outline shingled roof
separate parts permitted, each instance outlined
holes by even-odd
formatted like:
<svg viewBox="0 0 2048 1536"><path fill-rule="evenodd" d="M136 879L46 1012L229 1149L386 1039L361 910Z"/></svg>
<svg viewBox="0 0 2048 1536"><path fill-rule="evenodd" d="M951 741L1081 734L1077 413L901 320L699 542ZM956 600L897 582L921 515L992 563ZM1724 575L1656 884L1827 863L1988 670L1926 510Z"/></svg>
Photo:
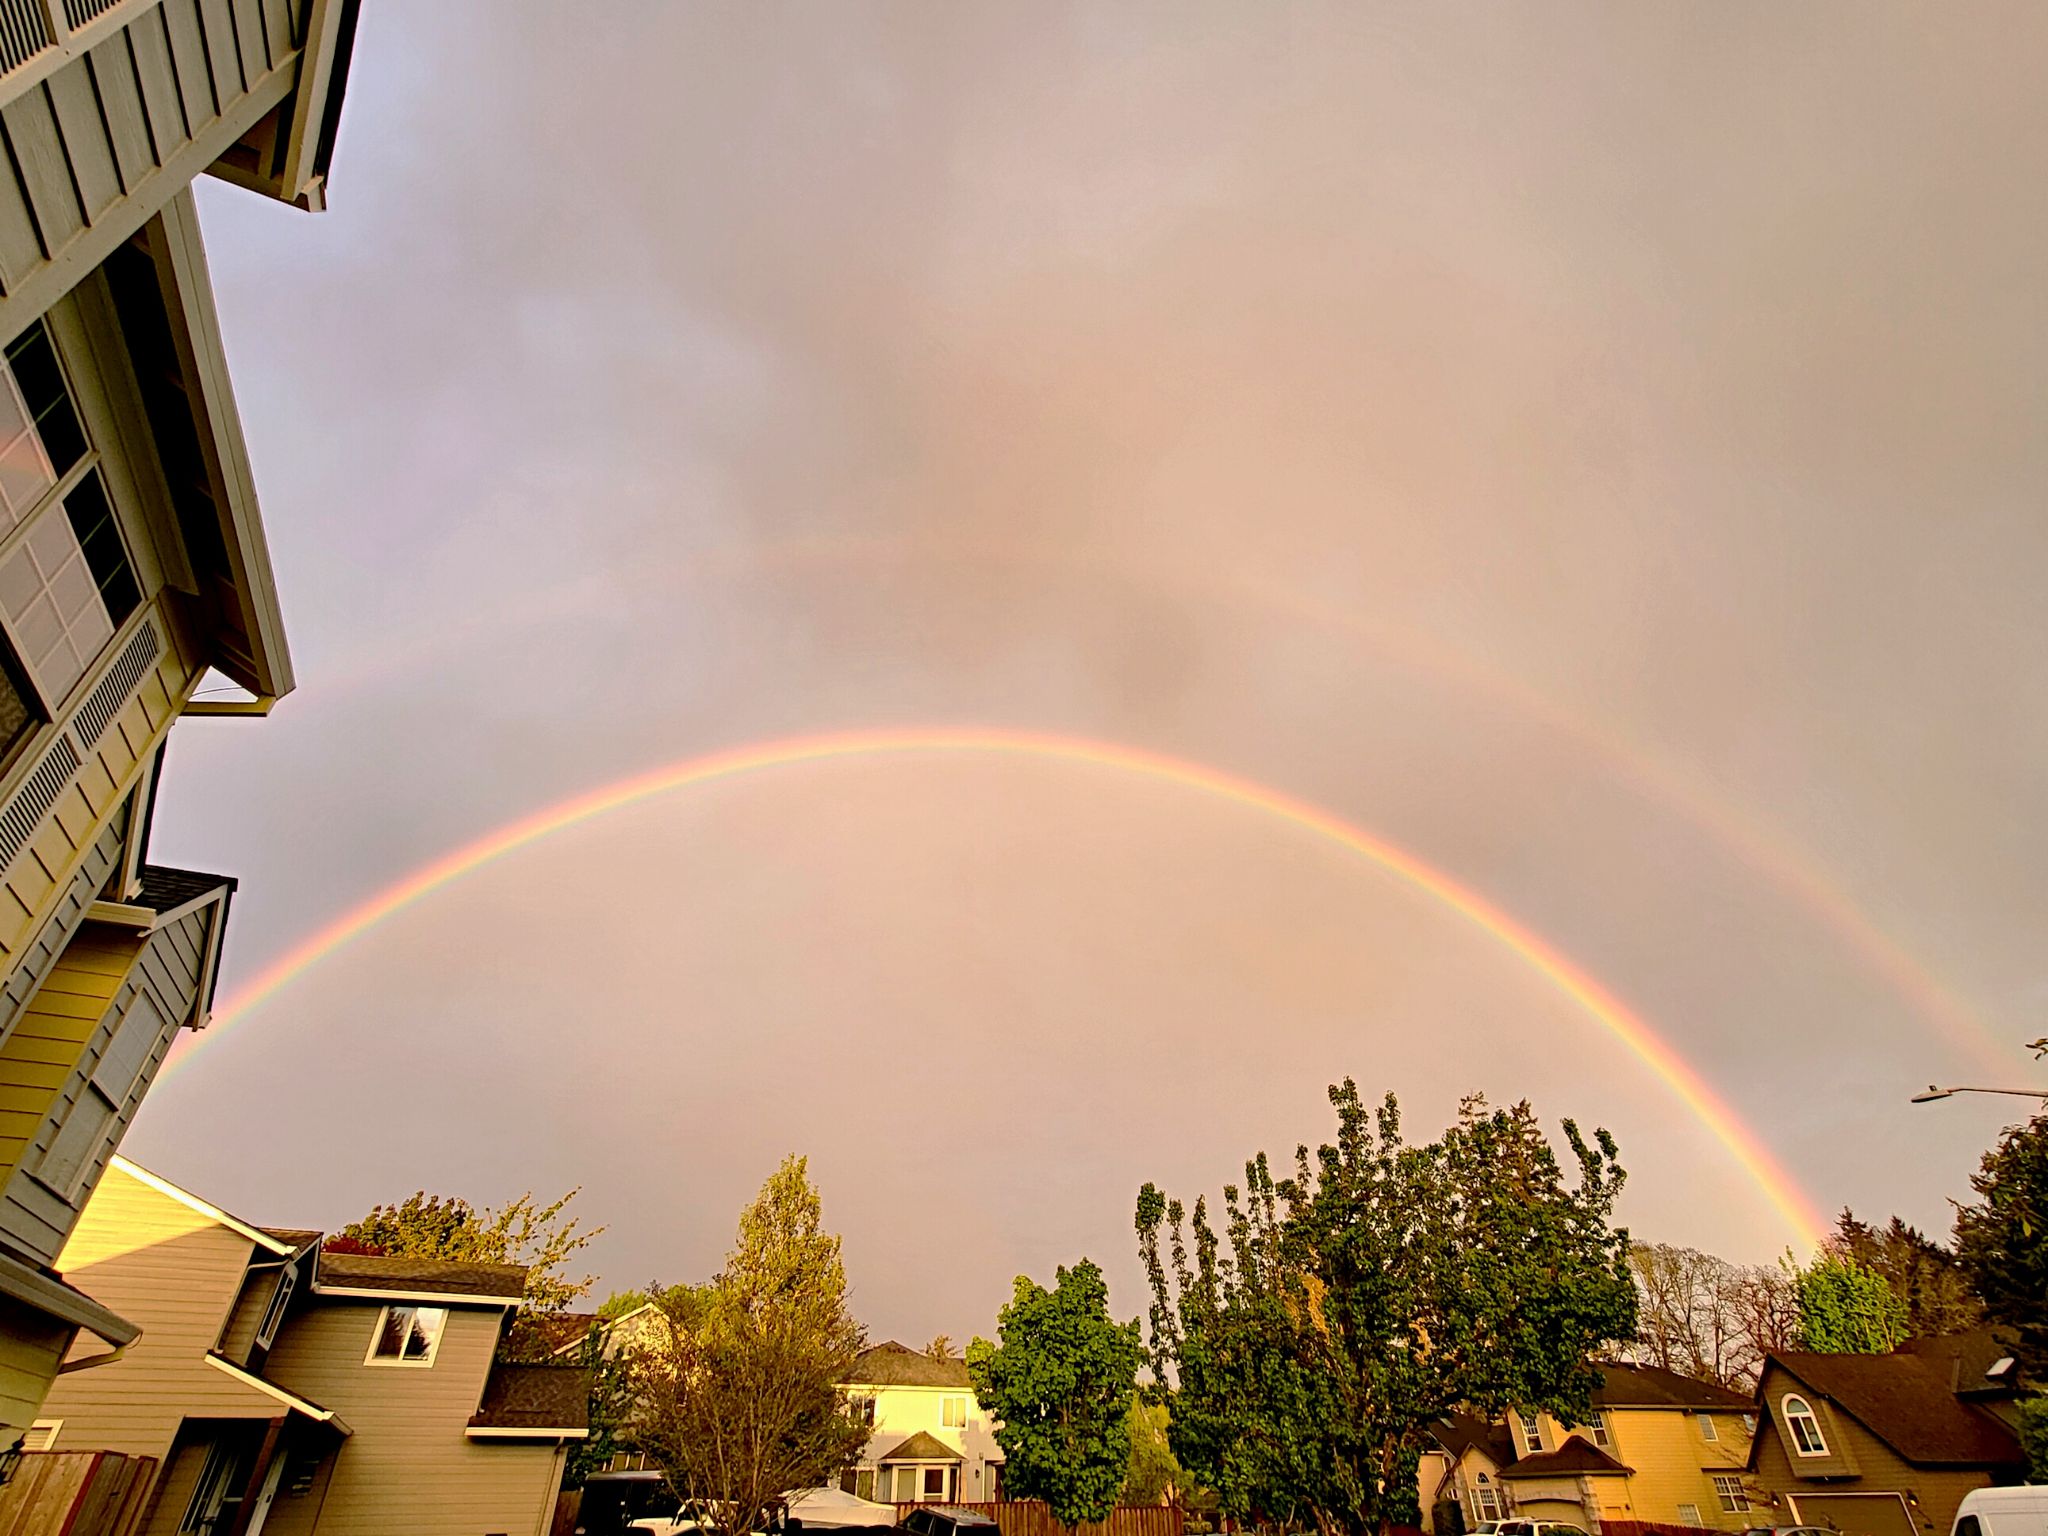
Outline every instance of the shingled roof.
<svg viewBox="0 0 2048 1536"><path fill-rule="evenodd" d="M867 1386L910 1386L971 1388L964 1359L956 1356L943 1362L894 1340L863 1350L843 1384Z"/></svg>
<svg viewBox="0 0 2048 1536"><path fill-rule="evenodd" d="M323 1252L319 1257L316 1283L324 1290L393 1291L517 1301L524 1295L527 1268L519 1265Z"/></svg>
<svg viewBox="0 0 2048 1536"><path fill-rule="evenodd" d="M1918 1338L1901 1345L1899 1352L1920 1357L1938 1376L1946 1375L1958 1394L2010 1395L2020 1387L2016 1369L2011 1363L1997 1378L1987 1374L2001 1360L2011 1362L2016 1353L2016 1340L2008 1331L1988 1326L1960 1333Z"/></svg>
<svg viewBox="0 0 2048 1536"><path fill-rule="evenodd" d="M1913 1352L1884 1355L1775 1353L1767 1360L1863 1426L1904 1460L1919 1466L2005 1467L2019 1465L2023 1460L2015 1434L1993 1415L1956 1397L1948 1365Z"/></svg>
<svg viewBox="0 0 2048 1536"><path fill-rule="evenodd" d="M1512 1479L1605 1474L1628 1475L1632 1470L1578 1435L1572 1434L1555 1450L1531 1454L1503 1468L1500 1474L1503 1479Z"/></svg>
<svg viewBox="0 0 2048 1536"><path fill-rule="evenodd" d="M540 1432L587 1430L590 1373L579 1366L498 1363L491 1370L479 1410L468 1421L471 1428L514 1429Z"/></svg>
<svg viewBox="0 0 2048 1536"><path fill-rule="evenodd" d="M1751 1398L1715 1384L1652 1365L1615 1362L1596 1364L1603 1381L1590 1396L1595 1407L1618 1408L1664 1408L1745 1412L1754 1410Z"/></svg>
<svg viewBox="0 0 2048 1536"><path fill-rule="evenodd" d="M1432 1426L1433 1436L1454 1461L1475 1448L1483 1452L1499 1466L1506 1466L1516 1459L1516 1449L1506 1425L1467 1412L1456 1411Z"/></svg>
<svg viewBox="0 0 2048 1536"><path fill-rule="evenodd" d="M962 1456L927 1431L919 1431L906 1439L889 1452L876 1458L877 1463L926 1462L961 1462Z"/></svg>

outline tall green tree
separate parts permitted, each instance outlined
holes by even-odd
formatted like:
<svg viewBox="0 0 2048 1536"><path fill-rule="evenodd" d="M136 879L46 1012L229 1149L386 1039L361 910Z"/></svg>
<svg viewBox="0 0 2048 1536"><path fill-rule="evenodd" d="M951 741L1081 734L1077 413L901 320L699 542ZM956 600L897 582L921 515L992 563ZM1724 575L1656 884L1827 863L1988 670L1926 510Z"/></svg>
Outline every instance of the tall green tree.
<svg viewBox="0 0 2048 1536"><path fill-rule="evenodd" d="M1842 1253L1824 1249L1810 1265L1793 1273L1799 1320L1796 1341L1802 1350L1825 1353L1882 1354L1897 1348L1907 1337L1908 1306L1882 1274Z"/></svg>
<svg viewBox="0 0 2048 1536"><path fill-rule="evenodd" d="M737 1239L720 1273L708 1283L657 1290L658 1325L634 1354L635 1444L654 1458L682 1498L702 1501L719 1527L727 1533L751 1533L786 1492L825 1484L853 1462L869 1435L839 1391L864 1340L846 1305L847 1286L838 1237L824 1230L821 1199L808 1178L805 1158L786 1158L740 1217Z"/></svg>
<svg viewBox="0 0 2048 1536"><path fill-rule="evenodd" d="M1220 1235L1201 1200L1190 1213L1149 1184L1140 1192L1136 1227L1152 1290L1151 1357L1158 1382L1175 1384L1168 1438L1187 1476L1216 1491L1224 1513L1338 1535L1416 1522L1416 1466L1432 1425L1458 1407L1490 1415L1522 1407L1583 1423L1598 1376L1587 1361L1596 1350L1636 1334L1636 1301L1625 1233L1609 1223L1624 1177L1612 1137L1599 1130L1589 1144L1569 1120L1562 1125L1576 1167L1570 1180L1527 1103L1496 1111L1474 1096L1439 1140L1417 1147L1405 1143L1393 1096L1370 1112L1351 1081L1330 1089L1338 1136L1313 1154L1299 1147L1293 1177L1275 1180L1263 1153L1247 1164L1245 1185L1226 1187Z"/></svg>
<svg viewBox="0 0 2048 1536"><path fill-rule="evenodd" d="M1172 1453L1168 1433L1170 1410L1166 1402L1133 1401L1130 1411L1131 1449L1120 1503L1128 1505L1157 1505L1177 1502L1181 1491L1182 1472Z"/></svg>
<svg viewBox="0 0 2048 1536"><path fill-rule="evenodd" d="M1130 1412L1144 1349L1139 1323L1119 1324L1109 1314L1106 1284L1099 1268L1086 1258L1070 1268L1061 1267L1049 1292L1025 1276L1017 1276L1012 1300L998 1315L998 1343L976 1337L967 1350L967 1368L979 1402L1000 1423L995 1435L1005 1454L1004 1485L1012 1496L1044 1500L1064 1527L1106 1519L1115 1507L1129 1471L1131 1451Z"/></svg>
<svg viewBox="0 0 2048 1536"><path fill-rule="evenodd" d="M392 1256L525 1265L528 1271L523 1301L506 1334L504 1353L515 1358L546 1351L546 1336L534 1326L535 1315L561 1311L586 1294L594 1283L591 1276L574 1277L564 1272L569 1260L605 1230L602 1226L585 1230L568 1209L580 1190L574 1189L544 1205L529 1192L501 1207L478 1209L465 1199L417 1192L396 1204L375 1206L363 1217L338 1230L327 1242L328 1249Z"/></svg>
<svg viewBox="0 0 2048 1536"><path fill-rule="evenodd" d="M2048 1112L2008 1129L1985 1155L1971 1186L1978 1199L1958 1210L1955 1229L1958 1257L1990 1320L2013 1330L2019 1362L2034 1382L2048 1381Z"/></svg>
<svg viewBox="0 0 2048 1536"><path fill-rule="evenodd" d="M1904 1307L1904 1328L1908 1338L1958 1333L1977 1327L1984 1321L1983 1309L1954 1252L1894 1215L1883 1227L1865 1223L1846 1208L1839 1213L1833 1233L1824 1241L1828 1251L1851 1259L1883 1278Z"/></svg>

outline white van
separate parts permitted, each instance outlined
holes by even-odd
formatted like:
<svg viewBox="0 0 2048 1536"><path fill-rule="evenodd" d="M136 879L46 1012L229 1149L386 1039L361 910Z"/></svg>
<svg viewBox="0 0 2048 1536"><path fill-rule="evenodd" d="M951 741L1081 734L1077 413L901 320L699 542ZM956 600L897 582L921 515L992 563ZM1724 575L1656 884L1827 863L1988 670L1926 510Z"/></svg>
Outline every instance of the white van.
<svg viewBox="0 0 2048 1536"><path fill-rule="evenodd" d="M2048 1485L1984 1488L1968 1492L1959 1507L1951 1536L2048 1536Z"/></svg>

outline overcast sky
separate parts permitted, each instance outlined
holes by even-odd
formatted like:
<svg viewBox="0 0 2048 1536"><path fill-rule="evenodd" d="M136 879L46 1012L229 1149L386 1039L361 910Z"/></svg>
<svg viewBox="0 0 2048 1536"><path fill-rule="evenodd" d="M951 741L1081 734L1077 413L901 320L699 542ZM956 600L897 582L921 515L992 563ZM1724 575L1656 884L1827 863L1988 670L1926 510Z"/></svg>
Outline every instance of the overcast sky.
<svg viewBox="0 0 2048 1536"><path fill-rule="evenodd" d="M1362 7L656 4L610 7L367 4L326 214L312 218L209 184L201 213L301 684L268 721L188 722L173 740L154 856L241 877L222 993L334 915L447 849L568 795L701 752L817 730L945 724L1034 728L1176 755L1295 795L1390 839L1490 900L1595 975L1681 1051L1820 1204L1936 1228L2014 1100L1906 1104L1929 1080L2026 1081L2048 1003L2048 616L2048 333L2048 118L2040 6ZM1331 1079L1397 1091L1425 1135L1472 1089L1614 1129L1632 1177L1623 1214L1638 1233L1767 1260L1787 1231L1730 1156L1639 1061L1495 937L1352 855L1243 807L1081 763L915 755L776 769L644 804L505 859L416 905L210 1040L149 1098L129 1153L253 1220L322 1226L422 1186L487 1202L581 1185L605 1285L704 1276L727 1247L737 1210L785 1151L807 1151L876 1336L987 1333L1012 1275L1094 1255L1136 1314L1131 1202L1140 1182L1214 1191L1250 1153L1324 1135Z"/></svg>

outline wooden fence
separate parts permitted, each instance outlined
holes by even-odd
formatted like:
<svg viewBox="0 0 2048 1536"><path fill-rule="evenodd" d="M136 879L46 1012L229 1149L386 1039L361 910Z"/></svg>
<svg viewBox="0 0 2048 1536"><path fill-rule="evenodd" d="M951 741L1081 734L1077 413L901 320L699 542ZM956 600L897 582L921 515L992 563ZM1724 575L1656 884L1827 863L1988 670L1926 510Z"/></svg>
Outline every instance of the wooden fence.
<svg viewBox="0 0 2048 1536"><path fill-rule="evenodd" d="M1167 1506L1119 1506L1105 1522L1084 1524L1076 1528L1074 1536L1184 1536L1185 1524L1181 1510ZM1037 1500L970 1503L948 1503L945 1508L966 1510L989 1517L998 1523L1002 1536L1068 1536L1047 1505ZM899 1503L895 1505L898 1524L911 1511L919 1507L918 1503Z"/></svg>
<svg viewBox="0 0 2048 1536"><path fill-rule="evenodd" d="M106 1452L26 1452L13 1478L0 1489L0 1536L132 1536L140 1527L157 1459Z"/></svg>
<svg viewBox="0 0 2048 1536"><path fill-rule="evenodd" d="M1714 1529L1673 1523L1632 1521L1603 1518L1598 1525L1599 1536L1717 1536ZM1718 1536L1727 1536L1722 1531Z"/></svg>

